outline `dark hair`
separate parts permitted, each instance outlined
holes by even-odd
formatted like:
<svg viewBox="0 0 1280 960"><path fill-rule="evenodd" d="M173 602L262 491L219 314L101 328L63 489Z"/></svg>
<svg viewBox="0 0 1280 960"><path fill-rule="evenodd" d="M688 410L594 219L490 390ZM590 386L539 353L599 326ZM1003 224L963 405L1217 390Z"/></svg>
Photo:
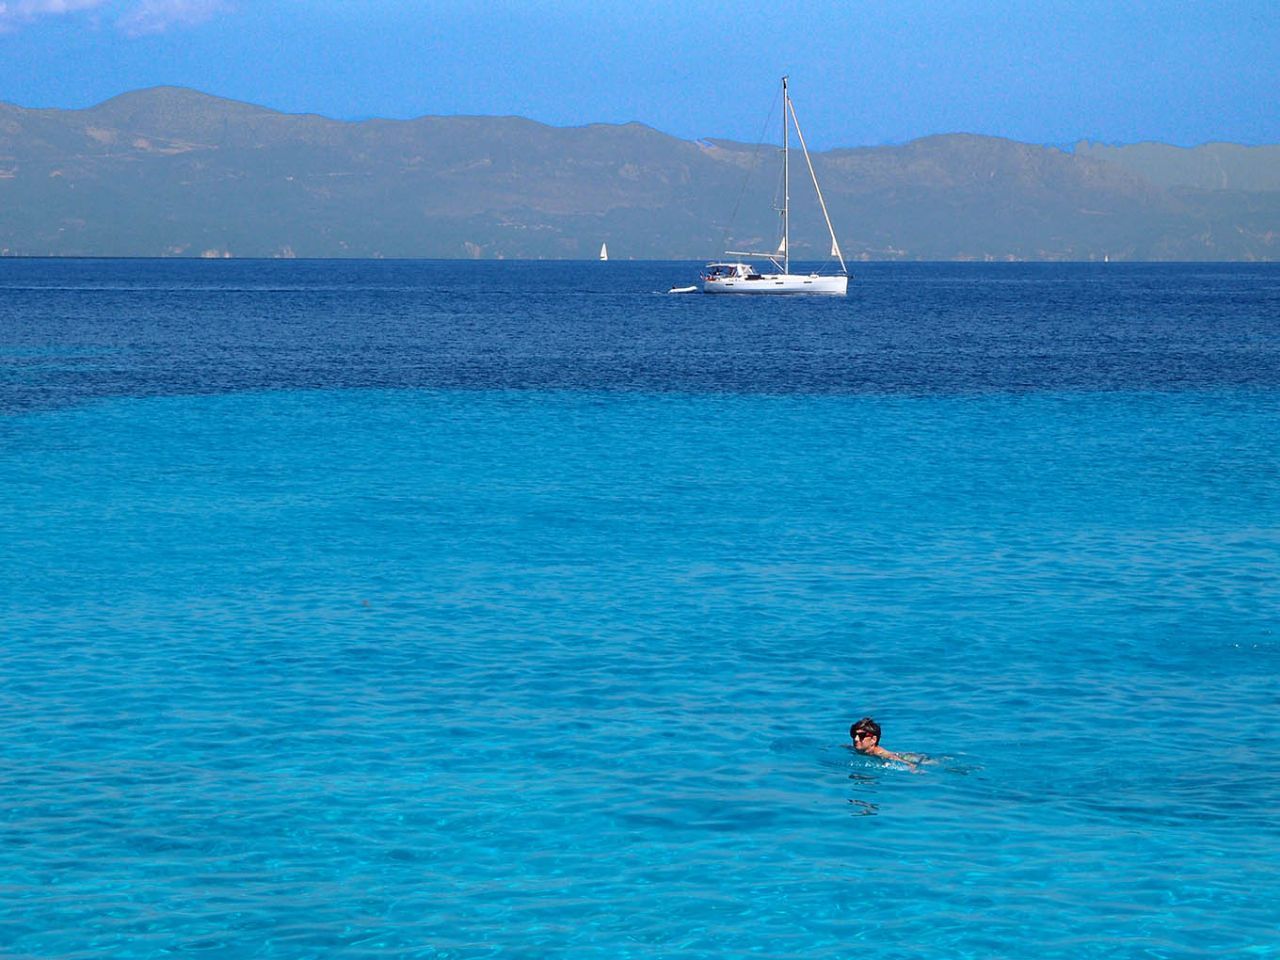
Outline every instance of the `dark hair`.
<svg viewBox="0 0 1280 960"><path fill-rule="evenodd" d="M858 732L873 737L879 742L881 735L881 729L878 723L869 717L865 717L850 726L850 736L852 740Z"/></svg>

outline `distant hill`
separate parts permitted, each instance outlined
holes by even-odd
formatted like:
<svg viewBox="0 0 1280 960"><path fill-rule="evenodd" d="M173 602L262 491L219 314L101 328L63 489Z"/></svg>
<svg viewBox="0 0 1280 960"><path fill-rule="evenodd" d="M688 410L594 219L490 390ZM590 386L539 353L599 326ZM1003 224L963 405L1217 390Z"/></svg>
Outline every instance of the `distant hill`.
<svg viewBox="0 0 1280 960"><path fill-rule="evenodd" d="M614 257L694 259L775 242L776 216L770 208L781 168L777 150L723 141L683 141L638 124L554 128L517 117L449 117L351 122L281 113L180 88L162 87L125 94L86 110L33 110L0 103L0 253L10 255L313 257L590 258L606 240ZM946 135L897 146L832 150L813 156L846 257L853 259L1278 259L1280 247L1280 148L1214 144L1188 150L1150 143L1117 148L1081 142L1072 152L973 135ZM799 174L793 180L793 256L824 258L825 234Z"/></svg>
<svg viewBox="0 0 1280 960"><path fill-rule="evenodd" d="M1192 148L1184 148L1151 142L1120 146L1103 145L1083 141L1075 147L1074 154L1114 164L1142 176L1157 186L1168 188L1186 188L1209 191L1228 190L1247 192L1280 192L1280 146L1248 146L1226 143L1214 143Z"/></svg>

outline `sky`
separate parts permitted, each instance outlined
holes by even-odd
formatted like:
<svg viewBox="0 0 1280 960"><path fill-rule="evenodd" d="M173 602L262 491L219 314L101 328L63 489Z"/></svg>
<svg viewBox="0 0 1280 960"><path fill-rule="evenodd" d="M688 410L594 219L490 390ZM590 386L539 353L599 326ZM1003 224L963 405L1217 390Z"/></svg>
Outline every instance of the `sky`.
<svg viewBox="0 0 1280 960"><path fill-rule="evenodd" d="M0 0L0 100L26 107L85 108L127 91L174 84L291 113L316 113L339 119L408 118L425 115L519 115L557 126L638 121L680 138L778 139L765 125L781 74L787 73L806 139L814 149L900 143L931 134L965 132L1064 146L1085 139L1115 144L1154 140L1190 147L1203 142L1280 143L1280 4L1275 0L1007 2L835 0L765 4L684 0L417 0Z"/></svg>

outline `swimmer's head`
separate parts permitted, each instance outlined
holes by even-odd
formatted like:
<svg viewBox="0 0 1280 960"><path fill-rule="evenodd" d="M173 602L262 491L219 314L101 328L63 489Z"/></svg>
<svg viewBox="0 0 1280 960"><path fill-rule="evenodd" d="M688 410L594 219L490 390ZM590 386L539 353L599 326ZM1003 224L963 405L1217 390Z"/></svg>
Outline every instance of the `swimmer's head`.
<svg viewBox="0 0 1280 960"><path fill-rule="evenodd" d="M881 729L878 723L869 717L865 717L850 726L850 735L856 749L869 749L877 746L881 736Z"/></svg>

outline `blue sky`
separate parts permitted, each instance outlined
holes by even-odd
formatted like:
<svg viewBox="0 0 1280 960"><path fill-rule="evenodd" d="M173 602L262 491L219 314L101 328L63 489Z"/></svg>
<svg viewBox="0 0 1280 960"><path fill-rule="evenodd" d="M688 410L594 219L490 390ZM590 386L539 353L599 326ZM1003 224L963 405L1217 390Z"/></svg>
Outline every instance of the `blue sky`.
<svg viewBox="0 0 1280 960"><path fill-rule="evenodd" d="M290 112L312 112L344 119L452 114L520 115L559 126L636 120L677 136L759 139L781 73L789 73L807 138L817 148L893 143L935 133L970 132L1061 145L1084 138L1112 142L1156 140L1188 146L1212 140L1280 144L1280 9L1274 0L1184 3L1113 0L1109 2L837 2L734 3L507 0L0 0L0 100L29 107L86 107L128 90L173 83Z"/></svg>

